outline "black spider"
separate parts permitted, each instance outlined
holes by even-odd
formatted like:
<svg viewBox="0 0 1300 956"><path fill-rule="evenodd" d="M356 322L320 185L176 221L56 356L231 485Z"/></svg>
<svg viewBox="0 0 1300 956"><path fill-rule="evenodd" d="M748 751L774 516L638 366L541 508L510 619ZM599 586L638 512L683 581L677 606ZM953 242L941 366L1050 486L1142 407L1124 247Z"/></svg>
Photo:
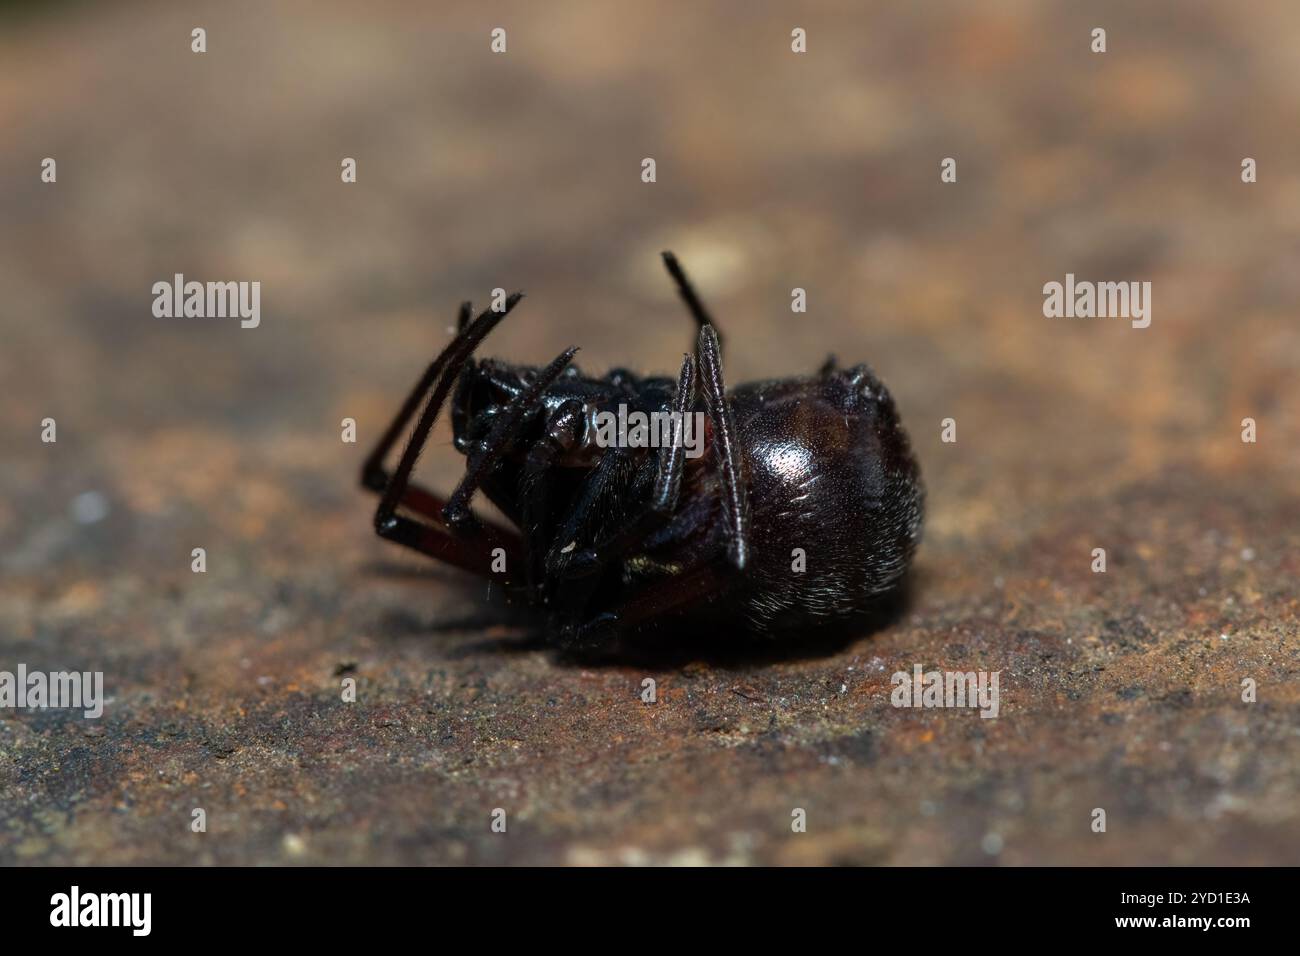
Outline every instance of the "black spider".
<svg viewBox="0 0 1300 956"><path fill-rule="evenodd" d="M820 626L861 616L903 576L920 538L924 497L917 464L889 393L865 364L841 371L831 357L816 375L751 383L725 391L716 328L671 252L663 259L700 329L694 355L686 354L678 378L640 378L620 368L599 379L584 377L571 362L577 348L568 348L542 369L471 357L483 340L520 300L520 293L471 321L470 304L462 304L456 336L426 371L363 466L363 486L383 494L374 518L379 535L501 583L548 611L548 635L566 649L595 647L621 634L671 622L795 639ZM455 445L468 458L465 476L447 499L411 483L413 467L449 394ZM600 441L599 415L616 413L619 405L678 423L658 448ZM479 488L516 525L517 532L478 519L469 504ZM703 412L705 455L690 459L681 422ZM398 466L390 475L383 463L423 401L423 410Z"/></svg>

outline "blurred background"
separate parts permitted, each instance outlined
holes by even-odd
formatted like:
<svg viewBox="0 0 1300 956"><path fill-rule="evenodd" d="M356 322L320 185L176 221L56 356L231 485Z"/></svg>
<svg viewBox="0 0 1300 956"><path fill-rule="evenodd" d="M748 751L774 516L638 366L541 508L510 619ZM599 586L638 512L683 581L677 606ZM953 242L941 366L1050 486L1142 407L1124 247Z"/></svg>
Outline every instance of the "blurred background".
<svg viewBox="0 0 1300 956"><path fill-rule="evenodd" d="M1300 303L1300 8L1291 2L1001 3L223 3L2 3L0 13L0 668L104 670L110 702L97 722L64 711L0 712L0 861L8 863L1294 863L1300 847L1297 625ZM845 363L869 362L894 391L929 489L928 524L905 614L835 653L670 668L566 666L482 614L482 586L376 540L356 469L468 298L485 307L495 286L529 294L483 352L535 364L576 343L584 370L674 371L692 330L657 257L676 250L727 335L729 382L812 371L831 350ZM1001 670L1002 715L892 709L889 676L912 667ZM153 318L153 282L186 279L261 281L261 321ZM1152 282L1152 321L1043 318L1043 284L1079 279ZM420 473L445 489L463 467L442 427ZM489 833L494 807L510 812L508 836ZM659 704L640 703L642 677L659 681ZM808 810L808 833L790 834L791 807ZM1090 573L1092 548L1107 548L1108 573ZM357 420L358 444L340 442L342 418ZM207 573L190 572L191 548L207 549ZM358 680L356 704L339 700L343 676ZM792 288L807 289L808 313L791 313ZM1242 678L1259 682L1258 703L1241 702ZM1258 183L1241 182L1242 158L1258 161ZM1245 416L1258 421L1258 443L1239 440ZM957 183L939 181L943 158L957 159ZM1108 809L1108 833L1090 831L1095 807ZM1093 27L1107 29L1107 53L1091 53ZM339 181L344 157L357 160L357 183ZM40 442L44 418L57 420L57 444ZM807 54L791 53L793 28L807 31ZM41 182L43 158L57 159L57 183ZM190 832L195 807L206 809L208 833ZM641 182L642 158L656 159L657 182ZM952 417L958 442L940 442L940 421ZM191 52L193 28L206 29L207 53Z"/></svg>

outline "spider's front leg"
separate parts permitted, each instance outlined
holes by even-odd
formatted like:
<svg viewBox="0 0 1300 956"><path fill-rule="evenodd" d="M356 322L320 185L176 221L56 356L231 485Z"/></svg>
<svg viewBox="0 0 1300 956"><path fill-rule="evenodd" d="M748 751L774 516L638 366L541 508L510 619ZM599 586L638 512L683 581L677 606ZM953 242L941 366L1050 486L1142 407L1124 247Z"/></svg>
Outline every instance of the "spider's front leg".
<svg viewBox="0 0 1300 956"><path fill-rule="evenodd" d="M469 323L469 303L462 304L456 335L424 373L364 464L362 474L362 486L383 493L374 517L375 530L382 537L485 577L490 576L496 555L504 552L510 569L523 553L519 535L490 524L483 524L481 534L472 538L457 536L437 523L447 503L439 495L412 482L413 469L451 388L475 348L520 300L518 293L510 297L503 312L486 311ZM423 402L424 407L411 438L392 475L384 468L384 461ZM427 520L418 521L399 513L399 508Z"/></svg>

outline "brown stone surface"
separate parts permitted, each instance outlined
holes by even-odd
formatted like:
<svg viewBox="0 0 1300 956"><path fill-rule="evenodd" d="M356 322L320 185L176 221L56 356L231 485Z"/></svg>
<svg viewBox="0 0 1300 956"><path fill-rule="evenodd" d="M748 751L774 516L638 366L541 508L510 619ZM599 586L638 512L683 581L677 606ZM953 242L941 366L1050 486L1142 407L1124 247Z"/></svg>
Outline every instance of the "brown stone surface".
<svg viewBox="0 0 1300 956"><path fill-rule="evenodd" d="M98 722L61 712L0 712L0 863L1139 863L1300 862L1300 600L1300 322L1300 66L1296 4L1129 4L568 4L460 5L74 4L0 10L0 382L0 668L104 670L110 702ZM655 258L663 246L679 252L728 334L731 381L810 369L828 352L872 363L896 393L930 490L928 530L904 612L844 647L769 659L573 666L529 645L476 583L383 544L370 534L371 500L354 486L360 457L427 358L442 345L459 299L522 286L530 296L487 351L534 362L579 343L585 368L674 369L691 331ZM152 318L150 286L173 275L262 281L262 326ZM892 708L890 675L913 667L1001 671L1001 715ZM1153 282L1153 324L1043 318L1041 286L1065 276ZM445 430L422 468L444 487L458 467ZM86 491L104 496L106 517L79 524L70 503ZM339 442L342 417L358 419L362 445ZM1089 29L1107 27L1110 53L1089 53ZM508 28L508 54L488 53L491 27ZM188 52L192 26L208 28L209 53ZM359 183L339 183L341 157L358 158ZM789 53L791 27L808 30L809 54ZM42 157L58 159L57 185L37 181ZM809 290L809 314L789 312L793 286ZM958 158L958 184L939 183L944 156ZM489 833L492 808L508 809L508 834ZM357 678L358 703L339 700L343 673ZM1260 182L1240 182L1242 157L1258 159ZM1242 417L1258 419L1259 443L1240 442ZM957 418L958 443L940 443L939 421ZM658 160L658 183L639 182L643 156ZM190 573L190 550L207 548L208 573ZM1089 572L1092 548L1108 549L1107 574ZM807 809L808 833L790 833L791 808ZM637 697L645 676L659 682L656 706ZM39 442L44 417L58 420L57 444ZM208 833L190 833L192 808L207 810ZM1094 807L1108 810L1107 833L1090 832ZM1258 703L1241 702L1244 677L1258 682Z"/></svg>

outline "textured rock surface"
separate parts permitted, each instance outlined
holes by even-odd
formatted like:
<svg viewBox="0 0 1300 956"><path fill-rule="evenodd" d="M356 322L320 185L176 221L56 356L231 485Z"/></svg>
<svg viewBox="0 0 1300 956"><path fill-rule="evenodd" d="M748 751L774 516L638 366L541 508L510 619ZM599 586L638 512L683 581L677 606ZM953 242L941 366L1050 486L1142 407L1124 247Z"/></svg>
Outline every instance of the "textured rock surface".
<svg viewBox="0 0 1300 956"><path fill-rule="evenodd" d="M0 381L0 668L103 670L110 702L98 722L61 712L0 712L0 863L508 862L1295 863L1300 856L1299 419L1300 85L1295 4L1193 5L1170 3L967 7L830 4L794 13L772 6L522 4L485 12L345 4L73 5L7 13L0 39ZM888 625L839 647L786 657L572 667L529 645L476 583L396 551L370 534L371 501L354 487L360 456L447 332L457 302L501 286L530 292L488 351L535 362L580 343L584 366L674 370L691 331L655 258L664 246L678 251L728 333L732 381L812 368L829 352L872 363L896 394L929 485L929 525L906 606ZM262 324L152 318L150 286L174 275L262 281ZM1001 672L1001 715L892 708L890 675L916 665ZM1153 282L1153 324L1043 318L1041 286L1065 276ZM458 466L444 429L423 473L445 487ZM509 53L488 53L491 27L508 28ZM1106 26L1110 53L1089 53L1088 31ZM358 158L359 183L339 183L341 157ZM360 446L338 440L343 417L359 421ZM189 53L192 26L207 27L209 53ZM791 27L808 30L809 54L789 53ZM42 157L58 158L57 185L38 182ZM1242 157L1258 159L1260 183L1240 183ZM790 314L794 286L808 289L809 314ZM938 182L944 156L958 159L958 183ZM507 835L488 832L494 807L509 811ZM190 573L191 548L207 548L208 573ZM642 157L657 158L658 183L640 183ZM1239 441L1244 416L1258 419L1258 444ZM958 443L940 443L939 421L957 419ZM1090 573L1092 548L1107 548L1108 573ZM44 417L58 420L58 444L39 442ZM642 678L658 681L658 704L639 701ZM358 703L339 700L344 675L358 680ZM808 833L790 833L793 807L807 809ZM208 833L189 831L194 807L207 810ZM1094 807L1108 810L1107 833L1090 832ZM1258 703L1241 702L1244 677L1258 682Z"/></svg>

